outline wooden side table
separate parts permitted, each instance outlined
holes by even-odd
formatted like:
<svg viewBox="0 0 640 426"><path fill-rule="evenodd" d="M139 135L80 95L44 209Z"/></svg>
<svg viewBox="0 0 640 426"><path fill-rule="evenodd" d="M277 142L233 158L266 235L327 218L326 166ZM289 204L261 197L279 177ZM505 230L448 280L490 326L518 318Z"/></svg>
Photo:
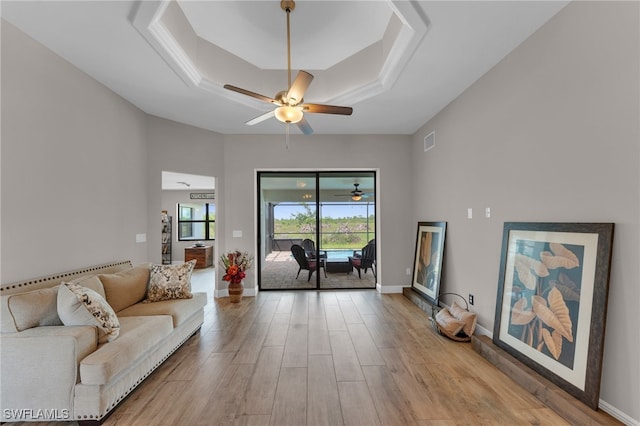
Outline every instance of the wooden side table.
<svg viewBox="0 0 640 426"><path fill-rule="evenodd" d="M199 247L194 246L185 248L185 263L195 258L197 262L195 266L196 269L206 268L213 265L213 246L207 246Z"/></svg>

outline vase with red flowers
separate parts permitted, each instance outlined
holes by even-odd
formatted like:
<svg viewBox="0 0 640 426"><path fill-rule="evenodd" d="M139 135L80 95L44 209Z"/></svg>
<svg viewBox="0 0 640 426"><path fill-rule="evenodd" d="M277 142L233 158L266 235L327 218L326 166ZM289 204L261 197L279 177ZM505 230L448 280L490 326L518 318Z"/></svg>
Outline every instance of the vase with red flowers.
<svg viewBox="0 0 640 426"><path fill-rule="evenodd" d="M242 280L246 277L246 272L251 266L253 259L247 252L242 252L238 250L233 250L221 256L220 261L220 265L226 274L221 278L225 281L229 282L228 289L230 302L237 303L241 301L243 292L243 285Z"/></svg>

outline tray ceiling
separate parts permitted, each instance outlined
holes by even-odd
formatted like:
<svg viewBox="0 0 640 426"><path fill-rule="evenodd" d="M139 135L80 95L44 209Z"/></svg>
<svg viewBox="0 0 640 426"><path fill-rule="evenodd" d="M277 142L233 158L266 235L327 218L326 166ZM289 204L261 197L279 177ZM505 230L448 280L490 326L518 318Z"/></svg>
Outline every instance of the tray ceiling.
<svg viewBox="0 0 640 426"><path fill-rule="evenodd" d="M45 2L2 1L2 17L147 113L225 134L284 134L284 125L276 120L269 120L248 127L244 122L268 110L270 106L222 89L223 84L228 83L270 96L286 88L286 17L278 1L101 1ZM316 76L305 97L309 101L353 106L353 116L310 114L308 119L316 134L412 134L565 6L567 1L452 1L325 1L299 0L291 15L292 67L309 71ZM300 132L293 126L292 135Z"/></svg>

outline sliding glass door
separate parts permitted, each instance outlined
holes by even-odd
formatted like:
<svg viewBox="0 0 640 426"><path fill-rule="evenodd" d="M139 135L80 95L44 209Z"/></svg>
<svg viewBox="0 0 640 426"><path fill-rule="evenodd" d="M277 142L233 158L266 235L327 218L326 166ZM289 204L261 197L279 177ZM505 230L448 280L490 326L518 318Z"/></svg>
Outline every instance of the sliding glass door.
<svg viewBox="0 0 640 426"><path fill-rule="evenodd" d="M376 210L375 193L375 172L258 172L258 207L259 286L261 290L305 289L376 288L375 231Z"/></svg>

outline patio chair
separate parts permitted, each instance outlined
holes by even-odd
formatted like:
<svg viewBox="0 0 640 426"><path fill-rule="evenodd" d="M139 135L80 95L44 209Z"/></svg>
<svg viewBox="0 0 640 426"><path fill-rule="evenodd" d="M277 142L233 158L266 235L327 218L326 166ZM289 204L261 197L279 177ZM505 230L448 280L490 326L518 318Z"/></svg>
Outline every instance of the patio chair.
<svg viewBox="0 0 640 426"><path fill-rule="evenodd" d="M351 268L352 272L354 267L357 269L359 278L361 279L361 269L363 269L365 274L367 273L367 269L371 269L375 279L377 278L375 268L375 258L376 254L375 245L375 241L374 243L370 243L363 247L360 256L354 253L354 256L349 256L348 258Z"/></svg>
<svg viewBox="0 0 640 426"><path fill-rule="evenodd" d="M291 248L292 253L299 266L299 269L295 279L297 279L301 270L308 270L308 281L309 281L314 271L318 270L321 267L324 271L325 278L327 278L326 271L324 267L324 259L316 260L308 258L303 247L299 245L295 244Z"/></svg>
<svg viewBox="0 0 640 426"><path fill-rule="evenodd" d="M301 244L304 249L306 254L309 259L315 259L317 250L316 249L314 241L310 239L304 239ZM320 259L326 259L327 257L327 252L321 249L320 254Z"/></svg>

